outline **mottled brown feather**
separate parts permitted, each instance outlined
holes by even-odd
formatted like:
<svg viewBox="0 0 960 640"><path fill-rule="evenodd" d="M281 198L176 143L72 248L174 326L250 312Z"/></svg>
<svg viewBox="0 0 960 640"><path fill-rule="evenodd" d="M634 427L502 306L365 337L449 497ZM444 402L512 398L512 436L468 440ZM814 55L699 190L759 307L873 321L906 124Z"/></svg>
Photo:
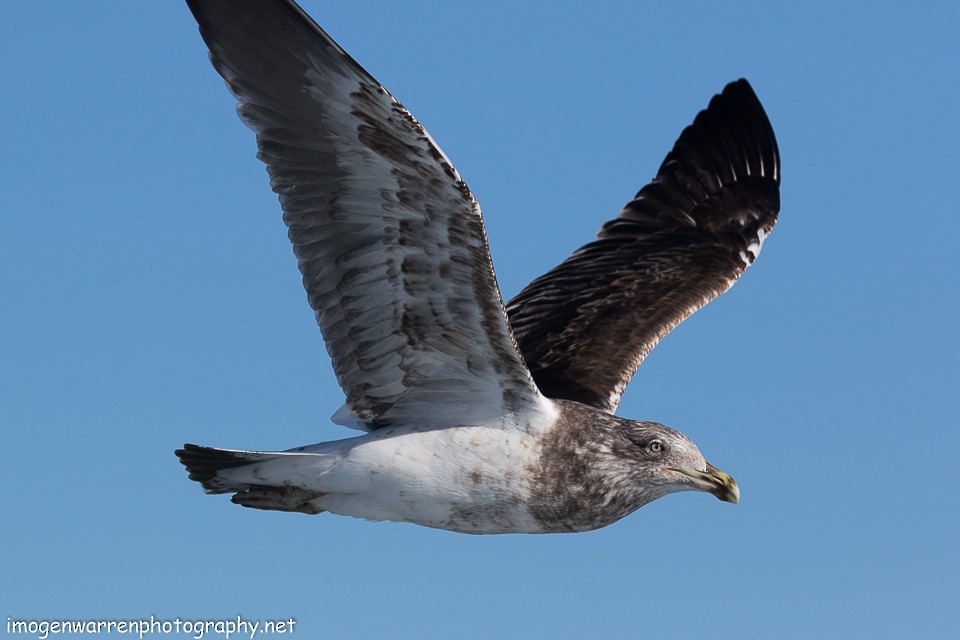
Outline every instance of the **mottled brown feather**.
<svg viewBox="0 0 960 640"><path fill-rule="evenodd" d="M480 423L543 402L512 339L490 259L482 217L474 197L452 165L413 116L293 2L248 0L188 1L210 51L211 60L238 101L237 111L245 124L256 132L260 159L266 164L272 187L279 197L309 302L314 311L349 409L335 417L346 424L371 429L393 424Z"/></svg>

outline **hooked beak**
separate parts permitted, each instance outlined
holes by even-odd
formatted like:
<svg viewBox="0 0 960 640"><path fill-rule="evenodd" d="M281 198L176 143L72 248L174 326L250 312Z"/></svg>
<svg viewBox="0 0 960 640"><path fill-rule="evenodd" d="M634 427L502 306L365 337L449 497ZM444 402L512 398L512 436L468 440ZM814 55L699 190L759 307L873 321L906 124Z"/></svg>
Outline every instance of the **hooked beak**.
<svg viewBox="0 0 960 640"><path fill-rule="evenodd" d="M707 463L705 472L684 468L671 468L671 470L681 473L690 478L697 489L711 493L721 500L735 504L739 503L740 491L735 481L726 473Z"/></svg>

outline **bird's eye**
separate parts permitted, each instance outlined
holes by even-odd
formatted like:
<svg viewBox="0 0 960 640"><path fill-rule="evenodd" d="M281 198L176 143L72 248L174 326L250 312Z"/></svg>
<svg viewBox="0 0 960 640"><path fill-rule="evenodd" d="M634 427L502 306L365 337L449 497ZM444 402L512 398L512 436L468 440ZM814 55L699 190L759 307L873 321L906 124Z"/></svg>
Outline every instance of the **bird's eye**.
<svg viewBox="0 0 960 640"><path fill-rule="evenodd" d="M649 459L660 459L668 454L670 447L669 443L662 438L653 435L649 433L637 432L628 430L626 433L628 439Z"/></svg>

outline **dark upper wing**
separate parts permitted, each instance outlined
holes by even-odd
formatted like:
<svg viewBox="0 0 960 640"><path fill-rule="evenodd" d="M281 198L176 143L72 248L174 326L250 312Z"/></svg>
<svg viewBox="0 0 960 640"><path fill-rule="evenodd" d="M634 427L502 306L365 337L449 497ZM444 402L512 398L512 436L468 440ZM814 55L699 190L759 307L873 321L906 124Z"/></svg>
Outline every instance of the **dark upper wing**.
<svg viewBox="0 0 960 640"><path fill-rule="evenodd" d="M683 132L652 181L614 219L604 224L594 241L582 247L553 270L533 281L507 305L514 336L541 392L548 397L570 399L613 412L629 380L648 353L676 325L733 285L759 254L763 241L775 225L779 208L779 154L774 133L763 108L746 79L730 83Z"/></svg>
<svg viewBox="0 0 960 640"><path fill-rule="evenodd" d="M256 133L260 159L267 165L273 190L278 193L307 293L347 400L334 419L340 423L368 429L390 424L434 425L490 421L512 410L545 405L512 340L490 260L482 218L475 199L452 165L412 115L367 73L291 0L188 0L214 64L239 102L237 109L242 121Z"/></svg>

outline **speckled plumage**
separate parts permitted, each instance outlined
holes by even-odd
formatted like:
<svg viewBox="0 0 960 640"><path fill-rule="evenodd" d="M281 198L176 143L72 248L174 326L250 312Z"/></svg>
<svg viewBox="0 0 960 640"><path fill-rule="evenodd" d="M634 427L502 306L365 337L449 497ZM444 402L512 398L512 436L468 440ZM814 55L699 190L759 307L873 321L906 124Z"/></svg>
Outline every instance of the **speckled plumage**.
<svg viewBox="0 0 960 640"><path fill-rule="evenodd" d="M736 503L740 492L730 477L707 464L692 441L668 426L612 416L633 373L657 342L678 323L730 287L751 264L775 224L779 205L779 157L773 130L746 80L730 83L682 134L652 181L593 240L504 305L496 283L479 206L456 169L413 116L290 0L188 0L214 65L236 97L240 118L256 133L259 153L279 198L304 284L346 401L333 420L367 432L361 436L279 452L256 452L185 445L176 455L208 493L234 493L233 502L254 508L407 522L468 533L540 533L584 531L608 525L653 500L679 490L702 490Z"/></svg>

